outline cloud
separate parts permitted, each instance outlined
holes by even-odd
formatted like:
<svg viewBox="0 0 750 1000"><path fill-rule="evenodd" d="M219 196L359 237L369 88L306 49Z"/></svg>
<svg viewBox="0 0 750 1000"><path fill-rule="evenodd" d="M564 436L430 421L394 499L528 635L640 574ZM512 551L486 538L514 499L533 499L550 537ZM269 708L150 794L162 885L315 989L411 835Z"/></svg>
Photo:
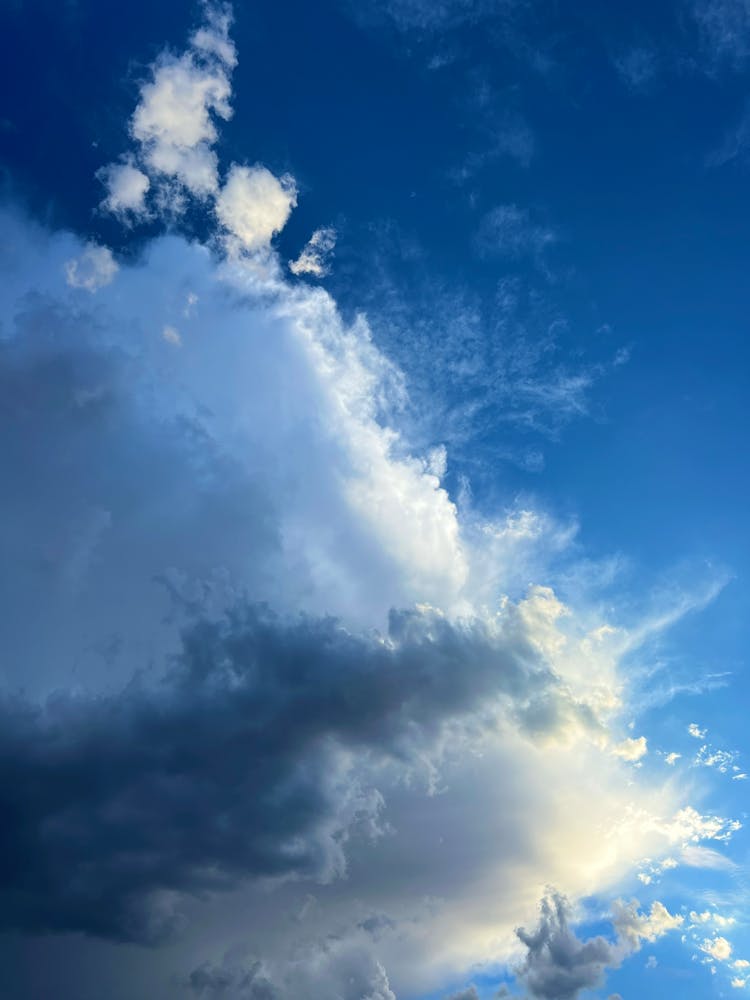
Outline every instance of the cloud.
<svg viewBox="0 0 750 1000"><path fill-rule="evenodd" d="M274 235L283 228L297 202L297 191L293 178L287 175L279 179L263 166L248 167L233 165L216 200L216 214L220 223L243 250L254 251L267 246Z"/></svg>
<svg viewBox="0 0 750 1000"><path fill-rule="evenodd" d="M540 225L532 220L529 211L514 204L498 205L486 214L482 220L475 240L477 248L481 254L486 256L497 255L515 259L528 257L539 262L548 248L558 242L558 235L552 228Z"/></svg>
<svg viewBox="0 0 750 1000"><path fill-rule="evenodd" d="M701 945L701 950L717 961L729 961L732 954L732 947L729 941L725 938L721 936L715 936L714 938L704 939Z"/></svg>
<svg viewBox="0 0 750 1000"><path fill-rule="evenodd" d="M648 752L646 738L642 736L637 738L628 738L617 744L613 748L612 752L624 760L631 762L636 762L642 759Z"/></svg>
<svg viewBox="0 0 750 1000"><path fill-rule="evenodd" d="M524 963L516 974L532 1000L574 1000L582 991L603 985L605 968L618 962L612 944L601 936L581 941L568 926L569 907L564 897L554 894L542 900L540 922L532 933L519 928L518 937L528 950Z"/></svg>
<svg viewBox="0 0 750 1000"><path fill-rule="evenodd" d="M221 963L205 963L192 971L185 986L191 996L212 1000L295 1000L301 997L335 997L339 1000L396 1000L385 971L381 964L361 946L333 939L320 946L308 946L291 962L279 969L270 970L258 961L238 965L226 957Z"/></svg>
<svg viewBox="0 0 750 1000"><path fill-rule="evenodd" d="M363 784L350 752L409 758L428 753L446 723L488 709L496 698L524 729L531 718L535 734L559 724L567 697L541 663L536 664L512 619L495 631L478 622L458 626L427 612L393 613L388 637L356 637L333 620L284 621L257 607L237 606L222 622L199 620L185 631L176 668L154 689L135 683L113 697L56 696L42 708L10 699L2 706L6 829L3 885L10 925L31 930L76 929L106 936L148 940L167 931L172 915L161 913L166 893L227 888L243 877L301 875L327 880L344 872L343 846L351 826L377 831L383 798L377 789ZM80 874L72 883L67 875L72 866ZM545 705L543 723L535 705Z"/></svg>
<svg viewBox="0 0 750 1000"><path fill-rule="evenodd" d="M684 922L684 916L677 914L671 914L661 902L657 901L652 903L649 914L639 912L637 900L632 900L629 904L619 900L613 904L613 925L620 939L633 950L638 950L643 941L653 942L669 931L680 928Z"/></svg>
<svg viewBox="0 0 750 1000"><path fill-rule="evenodd" d="M97 174L108 190L101 207L125 219L143 217L147 214L146 195L153 193L159 208L179 214L185 208L184 193L203 199L216 193L219 185L217 155L212 148L217 138L216 119L228 120L232 114L229 74L236 64L236 53L228 32L232 21L229 6L204 4L205 23L192 35L187 50L178 56L165 49L150 67L150 77L141 85L139 100L129 123L130 135L137 145L135 154L129 154L120 162L103 167Z"/></svg>
<svg viewBox="0 0 750 1000"><path fill-rule="evenodd" d="M331 227L323 227L314 232L297 259L289 263L289 269L296 276L307 274L320 278L329 273L329 260L336 243L336 230Z"/></svg>
<svg viewBox="0 0 750 1000"><path fill-rule="evenodd" d="M637 900L625 905L621 900L613 904L613 923L617 936L613 943L601 935L581 941L569 926L570 907L564 896L553 892L542 900L539 924L532 933L519 928L517 935L528 951L523 964L517 971L517 976L532 1000L574 1000L584 991L602 986L607 968L617 968L626 957L639 949L643 940L651 942L668 932L681 926L684 918L669 913L661 903L655 901L648 916L639 912Z"/></svg>
<svg viewBox="0 0 750 1000"><path fill-rule="evenodd" d="M92 294L112 281L119 269L111 250L107 247L94 244L88 244L80 256L66 262L65 269L67 284L74 288L84 289Z"/></svg>
<svg viewBox="0 0 750 1000"><path fill-rule="evenodd" d="M154 173L176 178L193 194L201 196L214 192L217 186L217 158L211 147L218 136L212 115L228 120L232 113L229 101L231 90L226 70L234 65L233 59L227 64L225 47L229 44L226 38L218 37L214 46L209 46L206 41L213 36L205 27L199 34L200 44L178 58L165 53L158 59L152 71L152 79L142 86L139 102L132 117L130 127L132 137L139 143L143 160ZM205 64L198 61L197 52L209 56L224 55Z"/></svg>
<svg viewBox="0 0 750 1000"><path fill-rule="evenodd" d="M125 221L134 218L140 218L146 215L146 197L151 186L148 176L135 166L131 158L122 162L108 165L97 172L97 176L108 192L100 207Z"/></svg>
<svg viewBox="0 0 750 1000"><path fill-rule="evenodd" d="M197 916L186 988L204 996L331 996L394 1000L394 991L434 988L478 960L510 954L510 933L550 875L575 897L614 884L645 857L662 857L674 844L730 837L732 821L677 808L675 789L640 780L610 751L623 707L619 659L643 638L564 604L545 579L551 557L565 553L575 531L524 504L488 515L445 488L451 453L439 440L416 447L405 425L405 376L380 349L364 316L347 324L326 290L288 279L269 243L297 201L295 183L262 167L230 166L224 184L214 148L217 122L230 113L229 73L236 60L224 8L209 8L183 55L163 53L152 66L131 122L134 174L105 173L113 212L168 217L195 195L210 229L206 244L172 235L150 240L93 299L70 290L64 267L87 250L72 234L50 233L9 212L3 221L14 259L3 259L0 462L18 470L3 492L0 536L11 570L0 575L0 598L7 619L5 692L0 709L5 924L30 932L77 931L112 939L158 943ZM504 358L500 399L520 401L512 419L539 424L542 414L579 414L593 374L537 367L555 338L549 325L544 336L520 335ZM561 915L549 917L547 940L563 944L562 974L543 943L524 973L542 990L560 974L570 996L604 969L605 939L577 943ZM193 958L239 927L257 944L262 964ZM488 368L468 322L465 342L448 350L452 374ZM503 334L517 329L517 285L497 289ZM633 913L639 941L662 915ZM309 923L297 896L321 895ZM133 949L126 961L143 969L148 960ZM517 251L534 254L534 236ZM468 821L482 802L482 823Z"/></svg>
<svg viewBox="0 0 750 1000"><path fill-rule="evenodd" d="M700 729L696 723L689 723L687 730L690 736L700 740L704 739L707 733L707 729Z"/></svg>
<svg viewBox="0 0 750 1000"><path fill-rule="evenodd" d="M92 299L68 288L63 265L86 245L6 212L2 227L15 252L2 284L0 373L6 433L0 435L0 459L20 470L2 499L1 539L14 573L0 574L6 618L6 685L28 689L27 699L5 696L1 729L6 777L6 913L27 929L85 929L89 934L157 942L193 920L219 921L226 905L210 900L240 896L260 954L284 965L308 929L281 921L295 879L304 894L321 879L334 901L315 912L319 943L363 922L362 903L389 919L377 942L390 983L439 986L438 974L463 972L479 956L497 956L498 933L509 933L550 875L575 896L613 883L645 856L658 857L686 838L728 833L727 824L690 813L678 821L658 818L675 810L673 791L646 783L627 788L620 760L609 754L608 721L619 712L617 655L611 628L579 619L549 587L535 586L519 599L501 598L514 572L528 578L535 545L547 550L559 529L529 507L492 520L461 512L443 488L444 454L410 455L391 422L402 385L373 343L364 319L347 326L324 289L282 281L272 255L262 271L247 257L216 260L205 248L174 235L153 240ZM592 823L610 833L593 849L586 837ZM180 331L181 350L163 339L165 327ZM465 823L480 799L484 822ZM253 889L258 879L273 880L275 892Z"/></svg>

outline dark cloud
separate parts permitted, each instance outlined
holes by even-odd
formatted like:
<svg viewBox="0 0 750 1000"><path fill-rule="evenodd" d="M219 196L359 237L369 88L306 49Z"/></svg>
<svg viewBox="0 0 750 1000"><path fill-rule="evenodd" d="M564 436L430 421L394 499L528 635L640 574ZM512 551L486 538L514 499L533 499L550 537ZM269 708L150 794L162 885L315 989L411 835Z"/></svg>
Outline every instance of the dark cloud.
<svg viewBox="0 0 750 1000"><path fill-rule="evenodd" d="M263 975L260 962L256 962L248 968L237 967L217 966L207 963L195 969L189 976L188 989L194 996L208 1000L276 1000L278 994L272 983Z"/></svg>
<svg viewBox="0 0 750 1000"><path fill-rule="evenodd" d="M122 939L157 941L179 925L179 894L234 887L240 878L256 876L306 876L326 880L344 872L344 842L353 828L376 835L382 796L365 777L367 762L389 757L407 763L414 752L425 750L448 720L500 703L526 730L550 732L576 707L533 652L511 613L503 630L476 621L456 626L431 611L392 612L388 637L352 634L333 619L281 619L262 606L241 604L221 620L198 619L183 634L183 648L168 676L156 685L137 678L120 693L96 696L60 694L41 707L7 697L0 710L0 766L3 825L0 875L3 925L28 930L77 930Z"/></svg>
<svg viewBox="0 0 750 1000"><path fill-rule="evenodd" d="M226 961L219 965L205 964L197 968L190 974L186 987L189 995L207 1000L297 1000L301 997L332 998L339 1000L396 1000L382 965L365 949L333 939L327 943L310 948L274 976L268 976L260 963L256 961L247 966L238 966Z"/></svg>
<svg viewBox="0 0 750 1000"><path fill-rule="evenodd" d="M533 1000L575 1000L583 990L598 987L603 983L605 968L619 963L619 956L614 945L600 935L582 942L568 925L569 909L566 899L557 893L552 893L542 901L540 923L534 932L518 929L517 936L529 950L524 963L517 975Z"/></svg>

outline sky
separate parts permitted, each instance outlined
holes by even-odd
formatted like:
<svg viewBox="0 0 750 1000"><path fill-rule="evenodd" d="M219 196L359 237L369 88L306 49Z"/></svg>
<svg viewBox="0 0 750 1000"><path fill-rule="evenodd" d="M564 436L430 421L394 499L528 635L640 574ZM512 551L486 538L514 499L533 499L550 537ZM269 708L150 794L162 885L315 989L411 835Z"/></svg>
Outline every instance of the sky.
<svg viewBox="0 0 750 1000"><path fill-rule="evenodd" d="M744 0L556 4L550 0L268 0L114 5L85 0L7 0L0 8L0 540L0 845L0 957L7 1000L496 1000L635 1000L740 997L750 988L746 651L750 637L748 250L750 147L750 9Z"/></svg>

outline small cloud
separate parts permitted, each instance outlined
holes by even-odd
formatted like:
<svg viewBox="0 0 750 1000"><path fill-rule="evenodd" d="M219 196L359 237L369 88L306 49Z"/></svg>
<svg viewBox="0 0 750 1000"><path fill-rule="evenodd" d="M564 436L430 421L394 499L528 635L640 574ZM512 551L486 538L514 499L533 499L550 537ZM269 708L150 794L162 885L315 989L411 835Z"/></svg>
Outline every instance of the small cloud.
<svg viewBox="0 0 750 1000"><path fill-rule="evenodd" d="M180 347L182 346L182 339L177 329L173 326L169 325L165 325L162 332L162 336L165 341L173 346Z"/></svg>
<svg viewBox="0 0 750 1000"><path fill-rule="evenodd" d="M677 760L681 758L681 754L675 752L671 752L665 756L665 763L670 766L674 766Z"/></svg>
<svg viewBox="0 0 750 1000"><path fill-rule="evenodd" d="M74 288L84 289L92 294L101 288L111 283L119 268L111 250L107 247L89 243L79 257L68 260L65 265L66 280L68 285Z"/></svg>
<svg viewBox="0 0 750 1000"><path fill-rule="evenodd" d="M732 947L729 941L720 935L713 938L705 939L700 946L701 950L717 961L728 961L732 953Z"/></svg>
<svg viewBox="0 0 750 1000"><path fill-rule="evenodd" d="M658 963L656 957L652 955L648 957L648 958L644 966L648 969L653 969L657 967Z"/></svg>
<svg viewBox="0 0 750 1000"><path fill-rule="evenodd" d="M333 227L324 227L318 229L314 232L297 259L289 263L289 270L296 276L307 274L319 278L323 277L328 274L330 269L329 260L336 243L337 233Z"/></svg>
<svg viewBox="0 0 750 1000"><path fill-rule="evenodd" d="M190 318L193 314L196 306L199 300L199 298L197 294L193 292L189 292L186 297L185 301L185 305L183 310L183 314L186 318Z"/></svg>
<svg viewBox="0 0 750 1000"><path fill-rule="evenodd" d="M628 738L613 747L612 753L624 760L630 762L638 761L647 754L647 739L642 736L637 738Z"/></svg>
<svg viewBox="0 0 750 1000"><path fill-rule="evenodd" d="M723 750L717 750L707 745L703 745L696 755L693 762L694 766L700 766L714 768L721 773L727 773L737 757L737 753Z"/></svg>
<svg viewBox="0 0 750 1000"><path fill-rule="evenodd" d="M297 189L293 178L289 174L278 178L266 168L259 165L248 167L234 164L230 169L227 179L216 200L216 214L221 224L242 249L256 251L268 246L273 236L285 226L292 209L297 205Z"/></svg>
<svg viewBox="0 0 750 1000"><path fill-rule="evenodd" d="M690 723L687 728L688 734L697 739L705 739L708 731L707 729L700 729L696 723Z"/></svg>
<svg viewBox="0 0 750 1000"><path fill-rule="evenodd" d="M99 206L104 210L124 220L146 216L145 199L151 185L148 176L135 166L131 157L122 162L111 164L100 169L96 175L106 188L107 194Z"/></svg>

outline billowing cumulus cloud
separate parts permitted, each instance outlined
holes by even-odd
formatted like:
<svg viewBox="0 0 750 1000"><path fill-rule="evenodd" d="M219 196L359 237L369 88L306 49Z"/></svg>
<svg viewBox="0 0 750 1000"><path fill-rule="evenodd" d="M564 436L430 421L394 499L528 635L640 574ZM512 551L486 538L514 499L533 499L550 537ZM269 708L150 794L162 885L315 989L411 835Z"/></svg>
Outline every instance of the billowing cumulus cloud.
<svg viewBox="0 0 750 1000"><path fill-rule="evenodd" d="M174 234L149 239L131 260L68 233L50 232L10 209L3 212L0 463L15 470L0 492L0 541L6 556L0 589L6 622L0 726L3 823L0 893L3 927L26 933L85 932L82 948L106 947L87 939L156 943L184 934L172 995L290 1000L302 996L384 1000L471 980L465 970L528 950L519 975L531 997L570 998L601 982L605 970L680 923L662 904L615 906L615 938L578 939L561 895L546 899L538 931L513 933L518 922L531 920L544 885L556 884L572 898L609 891L634 870L666 871L669 859L714 865L739 823L686 804L677 787L629 766L646 756L646 736L622 738L630 690L621 663L691 605L666 610L631 628L588 606L565 602L551 582L550 555L573 562L573 531L524 501L494 514L474 507L468 483L449 493L450 450L438 441L419 449L404 427L407 379L379 347L363 314L348 323L327 291L287 275L323 275L334 234L320 229L288 268L271 246L298 201L295 181L261 166L218 163L217 124L232 113L230 74L236 62L228 9L209 5L183 53L162 52L143 81L129 128L134 149L101 172L107 209L126 222L177 216L189 202L204 213L205 243ZM539 261L556 235L515 206L502 206L484 221L490 250ZM536 406L577 409L580 388L568 380L543 388L523 377ZM131 951L129 975L154 969L144 951ZM234 959L237 934L252 942L255 959Z"/></svg>
<svg viewBox="0 0 750 1000"><path fill-rule="evenodd" d="M81 257L86 245L6 212L3 229L15 252L5 261L0 366L5 411L0 456L19 470L3 492L3 544L15 570L1 579L7 618L5 684L28 692L3 700L3 761L6 795L5 912L11 924L28 929L81 929L105 937L155 941L191 926L195 899L249 892L245 913L288 906L292 884L324 886L334 899L316 915L321 947L330 933L379 957L392 988L437 986L438 976L497 955L497 946L552 878L574 896L616 882L634 863L732 834L731 822L687 808L660 786L627 789L608 725L620 710L618 656L634 639L597 621L584 623L545 585L506 599L501 585L553 530L529 510L489 523L468 509L463 518L441 484L445 457L410 455L390 422L404 388L361 319L347 327L326 291L294 283L244 257L222 260L178 237L156 239L91 297L68 285L65 263ZM284 971L298 932L276 938L267 926L253 924L259 955ZM593 852L581 823L610 831ZM261 907L254 882L283 880ZM367 925L372 912L382 914L377 937L350 928ZM482 800L484 823L461 821ZM69 678L76 681L70 694L53 694ZM163 334L179 330L180 349Z"/></svg>

